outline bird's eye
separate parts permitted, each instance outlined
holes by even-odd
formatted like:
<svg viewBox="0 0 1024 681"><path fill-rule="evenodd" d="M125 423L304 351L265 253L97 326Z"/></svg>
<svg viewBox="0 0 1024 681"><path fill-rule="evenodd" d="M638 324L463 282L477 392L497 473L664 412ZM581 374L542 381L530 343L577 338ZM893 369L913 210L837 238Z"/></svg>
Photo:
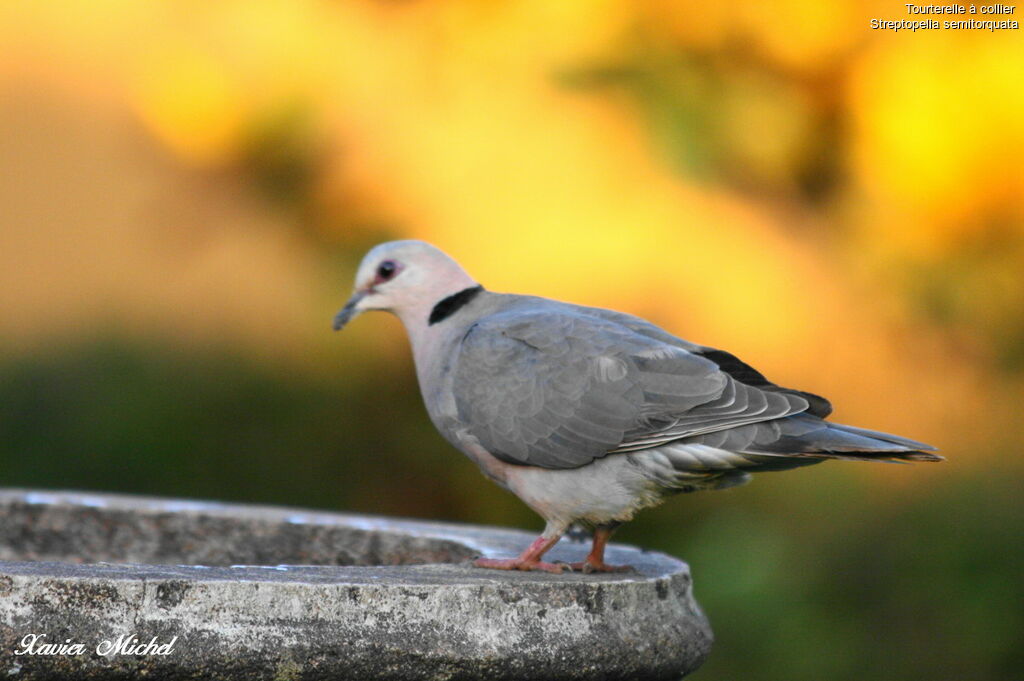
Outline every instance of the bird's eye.
<svg viewBox="0 0 1024 681"><path fill-rule="evenodd" d="M382 280L387 280L394 276L397 270L397 266L395 262L391 260L385 260L377 267L377 277Z"/></svg>

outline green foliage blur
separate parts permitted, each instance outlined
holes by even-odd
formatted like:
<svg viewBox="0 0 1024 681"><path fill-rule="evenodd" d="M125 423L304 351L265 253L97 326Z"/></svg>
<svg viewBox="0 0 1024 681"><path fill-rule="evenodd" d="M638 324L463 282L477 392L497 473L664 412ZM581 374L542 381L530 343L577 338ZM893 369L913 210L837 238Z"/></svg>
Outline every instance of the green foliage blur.
<svg viewBox="0 0 1024 681"><path fill-rule="evenodd" d="M793 679L1014 679L1024 661L1024 611L1021 607L1024 516L1018 479L975 469L932 479L906 494L876 489L853 468L868 464L831 464L775 475L765 473L748 486L719 492L679 496L620 529L617 539L681 556L691 564L699 600L712 620L718 642L698 678ZM290 375L229 352L185 352L173 348L106 341L0 364L0 451L6 486L84 489L277 504L539 528L541 521L512 496L497 489L435 433L424 414L410 366L389 367L367 357L368 370L346 380L339 375ZM892 465L903 475L929 474L906 466ZM1006 453L1016 445L1007 437Z"/></svg>

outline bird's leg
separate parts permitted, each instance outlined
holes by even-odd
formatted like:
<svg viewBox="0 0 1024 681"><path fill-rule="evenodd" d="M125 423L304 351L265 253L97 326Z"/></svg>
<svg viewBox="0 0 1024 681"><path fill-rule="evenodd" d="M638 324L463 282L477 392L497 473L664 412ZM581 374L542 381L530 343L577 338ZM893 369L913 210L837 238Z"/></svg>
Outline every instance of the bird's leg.
<svg viewBox="0 0 1024 681"><path fill-rule="evenodd" d="M562 573L566 566L562 564L547 563L540 560L544 553L557 543L560 538L560 533L550 536L546 532L537 539L517 558L504 559L482 558L476 559L473 564L478 567L495 569L533 571L532 570L544 571L558 574Z"/></svg>
<svg viewBox="0 0 1024 681"><path fill-rule="evenodd" d="M604 554L605 548L614 528L610 526L599 526L594 530L592 549L584 561L570 564L571 569L586 573L603 572L626 572L634 570L630 565L609 565L604 562Z"/></svg>

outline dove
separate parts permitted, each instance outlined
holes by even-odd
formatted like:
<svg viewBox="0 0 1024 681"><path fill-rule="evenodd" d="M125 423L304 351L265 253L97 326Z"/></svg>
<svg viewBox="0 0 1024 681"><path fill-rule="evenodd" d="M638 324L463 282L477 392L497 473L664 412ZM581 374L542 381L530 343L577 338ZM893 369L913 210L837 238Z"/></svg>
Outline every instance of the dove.
<svg viewBox="0 0 1024 681"><path fill-rule="evenodd" d="M409 337L420 389L428 415L442 437L477 464L487 477L516 495L546 521L542 534L516 558L477 558L478 567L512 570L611 572L630 568L605 563L604 551L612 532L639 512L679 493L728 488L746 482L754 472L786 470L834 459L901 462L942 460L930 445L885 433L829 422L830 402L812 393L781 387L729 352L685 341L641 318L600 308L581 306L540 297L488 291L442 250L420 240L383 242L368 252L355 273L355 291L333 321L338 331L359 314L372 310L390 311L401 320ZM574 526L593 531L592 549L582 562L566 564L542 561L545 553Z"/></svg>

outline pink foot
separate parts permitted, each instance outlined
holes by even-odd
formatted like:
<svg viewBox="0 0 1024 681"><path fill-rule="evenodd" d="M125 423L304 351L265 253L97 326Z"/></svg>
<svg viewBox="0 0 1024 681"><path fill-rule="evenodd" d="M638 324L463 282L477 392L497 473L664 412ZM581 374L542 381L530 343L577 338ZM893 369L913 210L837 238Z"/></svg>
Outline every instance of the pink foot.
<svg viewBox="0 0 1024 681"><path fill-rule="evenodd" d="M525 560L519 557L507 559L479 558L473 561L474 566L484 568L506 570L537 571L542 571L560 575L566 567L564 564L557 564L542 562L538 560Z"/></svg>
<svg viewBox="0 0 1024 681"><path fill-rule="evenodd" d="M569 564L570 569L588 574L593 573L615 573L636 572L634 567L627 565L612 565L602 562L583 561Z"/></svg>

